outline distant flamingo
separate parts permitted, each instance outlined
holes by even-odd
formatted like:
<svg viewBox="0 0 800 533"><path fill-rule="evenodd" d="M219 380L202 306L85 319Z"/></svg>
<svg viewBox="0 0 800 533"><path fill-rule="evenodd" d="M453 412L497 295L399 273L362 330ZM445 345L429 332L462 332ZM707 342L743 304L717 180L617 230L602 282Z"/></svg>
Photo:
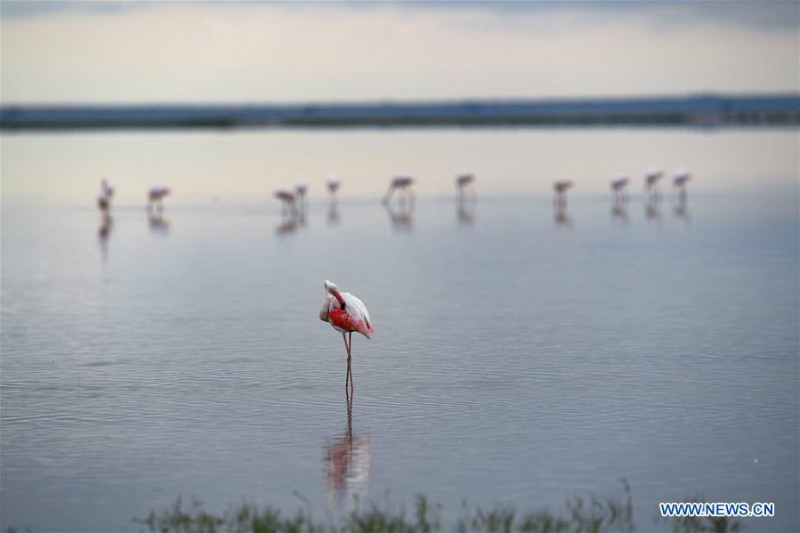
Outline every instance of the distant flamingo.
<svg viewBox="0 0 800 533"><path fill-rule="evenodd" d="M107 211L111 206L111 200L113 196L114 192L113 185L111 181L104 177L101 181L101 191L98 197L98 207L103 211Z"/></svg>
<svg viewBox="0 0 800 533"><path fill-rule="evenodd" d="M296 203L295 205L296 198L295 194L292 190L286 189L279 189L273 195L282 202L282 214L285 216L287 213L294 214L296 213Z"/></svg>
<svg viewBox="0 0 800 533"><path fill-rule="evenodd" d="M335 196L341 184L341 178L336 174L331 174L327 179L327 187L332 197L336 197Z"/></svg>
<svg viewBox="0 0 800 533"><path fill-rule="evenodd" d="M616 203L620 203L626 201L628 198L626 191L627 187L629 183L629 178L622 174L617 174L611 182L611 188L614 194L614 198Z"/></svg>
<svg viewBox="0 0 800 533"><path fill-rule="evenodd" d="M301 209L304 208L305 203L306 195L308 191L308 183L305 181L298 181L295 186L295 191L297 199L299 200Z"/></svg>
<svg viewBox="0 0 800 533"><path fill-rule="evenodd" d="M691 176L689 172L685 169L681 169L676 172L673 178L673 183L674 187L678 188L679 192L679 197L681 200L685 200L687 192L686 187L687 182L690 180Z"/></svg>
<svg viewBox="0 0 800 533"><path fill-rule="evenodd" d="M555 194L554 200L554 204L562 207L566 205L566 191L572 187L573 183L572 181L556 181L553 186Z"/></svg>
<svg viewBox="0 0 800 533"><path fill-rule="evenodd" d="M474 188L475 177L472 173L462 172L456 176L457 198L457 217L459 222L466 225L471 224L474 219L476 200L476 194ZM467 195L465 192L469 187L471 194Z"/></svg>
<svg viewBox="0 0 800 533"><path fill-rule="evenodd" d="M156 209L159 211L163 211L163 198L172 193L169 188L162 185L152 185L148 192L148 209Z"/></svg>
<svg viewBox="0 0 800 533"><path fill-rule="evenodd" d="M456 177L456 183L459 195L459 196L463 196L464 190L475 182L475 178L474 174L466 172L461 172Z"/></svg>
<svg viewBox="0 0 800 533"><path fill-rule="evenodd" d="M661 170L654 168L650 168L645 175L645 189L649 196L653 197L657 199L659 195L658 192L657 185L663 176L663 172Z"/></svg>
<svg viewBox="0 0 800 533"><path fill-rule="evenodd" d="M347 353L347 369L345 390L347 394L348 382L350 386L350 394L354 393L351 365L352 331L360 333L369 339L375 330L366 307L357 297L349 293L341 293L335 283L326 280L324 284L326 292L324 296L323 304L319 315L321 320L330 323L335 330L342 333Z"/></svg>
<svg viewBox="0 0 800 533"><path fill-rule="evenodd" d="M383 203L388 203L395 191L398 191L401 205L407 201L412 205L414 201L414 195L410 188L414 182L414 178L407 174L401 173L395 176L392 180L389 188L383 200Z"/></svg>

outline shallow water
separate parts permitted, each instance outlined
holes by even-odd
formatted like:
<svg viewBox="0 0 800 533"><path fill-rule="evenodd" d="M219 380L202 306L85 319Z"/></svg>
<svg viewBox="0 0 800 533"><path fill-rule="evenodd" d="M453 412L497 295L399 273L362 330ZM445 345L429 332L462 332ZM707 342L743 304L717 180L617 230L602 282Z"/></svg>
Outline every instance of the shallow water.
<svg viewBox="0 0 800 533"><path fill-rule="evenodd" d="M2 198L2 525L64 531L137 530L130 518L164 506L178 495L201 497L209 510L221 511L243 499L295 508L307 498L318 517L347 508L355 495L403 502L419 491L444 504L446 525L460 510L461 501L559 507L570 494L621 495L619 477L631 483L638 528L669 530L669 524L656 521L656 504L702 492L709 501L775 501L777 517L745 523L749 529L772 531L798 529L798 236L797 175L751 175L785 194L732 192L708 185L682 205L669 195L650 207L638 196L617 213L606 195L574 195L565 213L557 214L547 194L484 194L460 211L452 198L420 195L412 214L386 211L376 200L341 199L335 214L322 199L310 203L304 222L286 223L275 205L168 205L162 218L149 218L140 206L118 205L104 231L96 209L66 205L46 207L35 194L17 202ZM355 394L350 432L344 393L345 351L339 335L317 318L325 278L358 295L368 306L377 329L374 339L353 338ZM3 186L24 192L18 159L3 172ZM40 142L44 151L53 149L53 137L14 137L9 146ZM79 136L68 141L90 145L108 141L102 136ZM587 146L594 136L622 136L621 131L581 133ZM721 156L729 146L723 133L711 158ZM724 183L716 173L705 181Z"/></svg>

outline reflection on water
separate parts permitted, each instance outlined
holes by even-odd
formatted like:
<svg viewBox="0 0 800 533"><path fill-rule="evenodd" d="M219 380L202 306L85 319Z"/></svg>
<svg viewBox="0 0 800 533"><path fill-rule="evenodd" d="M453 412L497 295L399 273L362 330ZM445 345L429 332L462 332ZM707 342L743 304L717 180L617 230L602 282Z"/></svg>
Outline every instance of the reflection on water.
<svg viewBox="0 0 800 533"><path fill-rule="evenodd" d="M463 225L470 225L474 222L476 209L476 197L474 194L466 195L460 189L456 204L457 208L456 213L458 222Z"/></svg>
<svg viewBox="0 0 800 533"><path fill-rule="evenodd" d="M645 204L645 216L647 220L656 223L660 225L662 221L662 217L661 212L659 205L661 200L657 192L653 194L649 195Z"/></svg>
<svg viewBox="0 0 800 533"><path fill-rule="evenodd" d="M401 201L398 207L394 208L390 203L385 203L383 204L392 225L395 230L404 231L411 231L413 228L413 222L414 200L407 202Z"/></svg>
<svg viewBox="0 0 800 533"><path fill-rule="evenodd" d="M373 446L371 430L366 436L359 436L353 433L353 400L349 396L346 401L347 407L347 423L345 433L324 445L324 461L327 474L327 484L329 505L354 505L358 499L364 500L368 495L368 485L373 453Z"/></svg>
<svg viewBox="0 0 800 533"><path fill-rule="evenodd" d="M572 229L574 224L572 218L568 215L566 205L566 200L564 199L562 200L556 201L555 205L554 214L554 222L556 227L564 227Z"/></svg>
<svg viewBox="0 0 800 533"><path fill-rule="evenodd" d="M113 227L113 219L108 209L103 209L101 212L101 223L98 231L98 235L101 252L104 264L108 259L108 242L111 231Z"/></svg>
<svg viewBox="0 0 800 533"><path fill-rule="evenodd" d="M295 233L298 228L306 225L306 201L302 201L298 204L292 203L289 209L282 209L281 219L276 228L276 233L279 235L289 235Z"/></svg>
<svg viewBox="0 0 800 533"><path fill-rule="evenodd" d="M153 234L162 235L168 235L170 230L170 223L169 219L165 218L161 209L148 212L148 220L150 229Z"/></svg>
<svg viewBox="0 0 800 533"><path fill-rule="evenodd" d="M340 224L340 215L339 213L338 202L335 196L332 195L328 210L327 216L328 224L331 226Z"/></svg>
<svg viewBox="0 0 800 533"><path fill-rule="evenodd" d="M612 220L618 221L625 225L629 224L629 216L627 208L624 202L615 202L612 207L611 212L611 216Z"/></svg>
<svg viewBox="0 0 800 533"><path fill-rule="evenodd" d="M677 204L674 206L673 211L675 218L684 221L688 226L691 222L691 217L688 208L686 194L680 194Z"/></svg>

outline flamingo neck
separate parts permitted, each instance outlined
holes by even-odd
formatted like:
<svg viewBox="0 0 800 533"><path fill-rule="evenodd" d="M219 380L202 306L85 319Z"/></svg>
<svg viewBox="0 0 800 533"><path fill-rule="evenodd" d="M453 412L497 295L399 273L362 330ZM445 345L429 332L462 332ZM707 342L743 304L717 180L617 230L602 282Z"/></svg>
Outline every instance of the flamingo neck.
<svg viewBox="0 0 800 533"><path fill-rule="evenodd" d="M346 305L344 300L340 293L337 291L332 293L333 295L338 301L340 305L341 309L345 310Z"/></svg>

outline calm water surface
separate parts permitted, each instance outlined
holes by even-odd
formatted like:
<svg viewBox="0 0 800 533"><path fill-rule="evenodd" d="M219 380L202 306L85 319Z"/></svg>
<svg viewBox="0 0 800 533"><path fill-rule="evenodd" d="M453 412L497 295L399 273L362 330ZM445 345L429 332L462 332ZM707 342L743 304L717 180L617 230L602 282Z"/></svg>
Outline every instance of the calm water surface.
<svg viewBox="0 0 800 533"><path fill-rule="evenodd" d="M631 482L638 528L668 530L669 524L656 521L656 504L701 492L710 501L775 501L777 518L746 523L747 528L772 531L798 529L798 236L797 175L752 174L751 183L770 182L772 193L706 187L681 206L671 196L650 207L638 196L616 213L607 194L574 195L565 213L556 213L545 189L512 196L485 194L460 210L452 198L421 195L412 214L384 209L376 200L342 198L335 211L317 195L303 221L286 221L273 203L168 205L163 217L149 217L139 205L118 205L107 225L91 205L46 205L36 195L2 203L2 482L2 525L64 531L138 530L129 518L166 506L177 495L201 497L209 510L221 511L243 499L294 508L303 504L293 492L309 500L317 517L346 510L356 496L407 502L419 491L444 504L446 525L460 512L460 501L560 507L570 494L621 495L619 477ZM356 294L368 305L378 330L372 340L354 338L355 397L350 427L344 393L345 353L340 337L317 317L325 278ZM3 186L25 191L22 155L6 152L21 144L41 144L41 159L29 158L33 173L56 148L54 137L23 136L5 144ZM108 142L105 136L66 136L66 142L91 146ZM622 132L582 132L582 147ZM729 146L722 134L708 158L722 158ZM696 182L724 183L724 175L696 176ZM59 181L58 174L40 173L37 179ZM186 152L185 166L198 165Z"/></svg>

